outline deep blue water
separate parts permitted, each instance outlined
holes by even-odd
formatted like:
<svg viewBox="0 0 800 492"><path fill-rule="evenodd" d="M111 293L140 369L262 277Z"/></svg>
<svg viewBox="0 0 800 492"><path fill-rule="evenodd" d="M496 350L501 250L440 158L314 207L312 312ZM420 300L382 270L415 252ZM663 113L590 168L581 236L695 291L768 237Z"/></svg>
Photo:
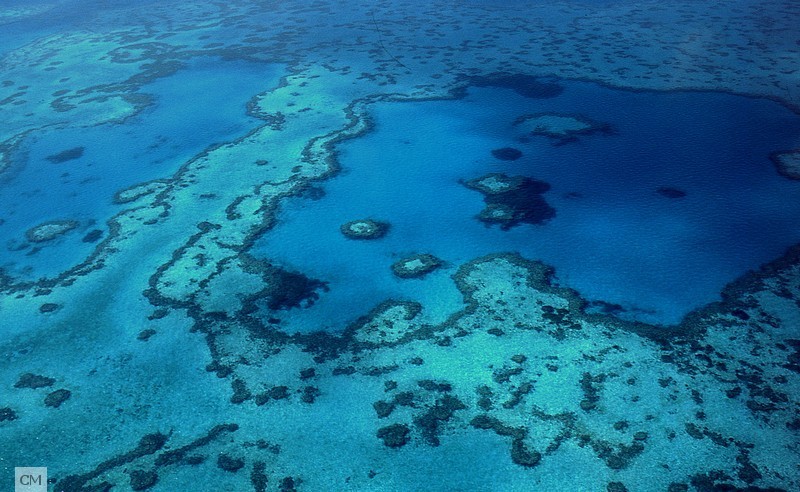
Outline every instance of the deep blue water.
<svg viewBox="0 0 800 492"><path fill-rule="evenodd" d="M82 261L96 246L81 240L87 232L96 229L106 230L105 222L121 209L113 203L114 192L135 184L158 178L168 178L184 163L213 144L234 140L257 126L260 120L246 115L246 104L250 98L277 85L282 72L281 66L237 61L220 62L217 58L195 58L185 68L170 76L157 79L140 90L155 97L154 104L123 124L107 124L86 128L74 127L36 132L24 141L11 168L0 177L0 217L5 221L0 227L0 267L13 274L29 278L52 276ZM48 220L77 220L81 227L61 238L43 244L40 251L30 256L31 247L25 248L24 231ZM54 163L46 158L62 151L79 147L85 148L80 158Z"/></svg>
<svg viewBox="0 0 800 492"><path fill-rule="evenodd" d="M623 305L623 317L661 324L676 324L688 311L718 299L723 286L749 270L780 256L789 245L800 242L800 184L780 177L767 157L771 151L796 147L800 141L800 117L773 101L711 92L635 92L609 89L592 83L564 82L565 92L552 99L526 99L505 88L472 88L466 98L450 101L376 104L372 110L377 128L366 136L339 145L342 173L321 185L327 194L320 200L294 198L284 205L278 225L264 236L256 248L258 253L330 284L313 307L275 313L288 331L338 330L386 298L420 300L427 306L431 321L440 321L462 305L460 296L449 277L460 264L487 253L513 251L555 266L559 283L577 289L585 298ZM556 217L544 225L523 224L508 231L486 226L474 217L483 207L481 194L458 183L490 172L523 175L547 181L553 188L543 195L556 210ZM578 114L614 126L616 135L594 134L561 146L541 135L520 143L521 131L510 123L521 114L542 112ZM421 280L396 279L388 268L398 257L413 252L433 253L450 265ZM339 225L364 216L391 222L388 236L376 241L350 241L340 234ZM524 157L513 162L494 159L490 150L509 146L521 149ZM679 188L687 196L672 199L656 192L661 187Z"/></svg>

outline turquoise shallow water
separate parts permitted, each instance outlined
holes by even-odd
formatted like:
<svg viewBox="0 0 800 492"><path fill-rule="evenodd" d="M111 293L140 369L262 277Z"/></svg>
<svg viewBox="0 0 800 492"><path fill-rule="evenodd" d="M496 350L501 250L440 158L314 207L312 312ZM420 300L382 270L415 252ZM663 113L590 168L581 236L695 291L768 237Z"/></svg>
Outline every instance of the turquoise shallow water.
<svg viewBox="0 0 800 492"><path fill-rule="evenodd" d="M330 285L313 307L278 314L288 331L339 330L386 298L423 301L432 320L440 321L461 306L460 295L448 278L460 264L487 253L513 251L555 266L559 283L577 289L586 299L617 304L616 312L626 318L660 324L675 324L689 311L718 299L726 283L778 256L800 239L800 185L777 175L768 153L797 146L800 118L775 102L720 93L675 92L669 93L621 91L583 82L560 82L566 88L560 96L548 99L527 99L506 88L472 88L467 97L453 101L377 104L373 110L376 126L372 133L339 146L342 173L322 185L326 195L320 200L293 199L281 210L279 226L265 235L256 249L262 254ZM553 185L544 197L556 210L556 217L544 225L523 224L508 231L486 226L474 218L483 207L482 196L458 183L492 172L529 176ZM512 122L521 115L541 112L577 114L613 126L615 135L592 134L562 145L544 136L528 137ZM414 252L433 253L449 265L422 280L395 279L388 266L401 257ZM338 227L347 221L367 217L388 221L392 228L387 237L374 241L351 241L342 236ZM523 157L513 162L494 159L490 150L509 146L521 149ZM663 187L679 189L687 196L672 199L656 191Z"/></svg>
<svg viewBox="0 0 800 492"><path fill-rule="evenodd" d="M773 150L800 163L800 113L796 89L800 3L790 0L635 2L627 0L255 1L8 0L0 6L0 160L11 165L0 170L0 490L11 490L17 466L48 467L48 490L63 492L148 490L153 492L508 491L800 491L800 182L781 177L768 157ZM536 114L595 121L599 131L560 139L530 132ZM422 279L398 279L389 266L418 252L437 255L445 264ZM384 238L358 241L342 236L340 225L367 217L391 224ZM49 220L75 220L76 229L39 245L26 242L25 230ZM572 290L551 288L542 263L553 265L557 281L594 302L590 310L669 326L617 323L612 316L587 316ZM518 223L488 225L477 219L488 204L527 207ZM522 188L488 197L475 189L487 173L516 177ZM115 100L128 94L152 94L154 103L120 124ZM157 178L164 191L128 203L113 204L114 192ZM62 93L112 99L107 104L82 101L74 112L59 112ZM722 302L675 326L688 311L719 299L725 283L742 278ZM386 299L420 301L421 315L409 304L364 316ZM52 9L28 16L8 8L40 4ZM352 138L363 109L372 131ZM426 100L463 87L458 99ZM779 257L757 275L742 274ZM90 268L72 268L91 255ZM334 158L341 169L325 172Z"/></svg>
<svg viewBox="0 0 800 492"><path fill-rule="evenodd" d="M0 218L0 266L13 275L29 279L54 275L82 261L94 249L95 243L82 241L88 232L98 229L107 232L105 222L121 209L112 202L115 192L141 182L171 177L182 164L213 145L234 140L260 124L260 120L246 115L246 104L255 95L277 85L282 69L279 65L220 60L208 57L192 60L187 67L170 76L158 79L142 87L140 92L153 96L154 104L122 124L49 129L31 134L20 146L10 169L0 177ZM76 230L36 249L25 241L25 230L49 220L76 220L80 225ZM47 159L67 149L84 148L81 157L61 162Z"/></svg>

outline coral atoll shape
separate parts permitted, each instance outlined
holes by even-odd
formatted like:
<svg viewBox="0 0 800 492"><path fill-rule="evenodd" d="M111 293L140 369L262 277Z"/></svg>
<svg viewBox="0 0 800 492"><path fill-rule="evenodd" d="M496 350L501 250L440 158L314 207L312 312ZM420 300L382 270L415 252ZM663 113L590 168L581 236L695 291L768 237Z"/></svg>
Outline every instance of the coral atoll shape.
<svg viewBox="0 0 800 492"><path fill-rule="evenodd" d="M345 223L340 228L342 234L351 239L377 239L382 237L389 231L389 224L371 219L360 219Z"/></svg>

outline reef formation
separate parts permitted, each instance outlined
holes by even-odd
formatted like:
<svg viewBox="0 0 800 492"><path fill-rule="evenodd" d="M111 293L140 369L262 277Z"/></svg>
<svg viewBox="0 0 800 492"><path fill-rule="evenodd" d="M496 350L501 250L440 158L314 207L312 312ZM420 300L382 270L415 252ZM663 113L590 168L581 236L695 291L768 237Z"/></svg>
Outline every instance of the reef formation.
<svg viewBox="0 0 800 492"><path fill-rule="evenodd" d="M498 173L494 173L464 182L465 186L480 192L484 195L485 209L479 214L478 219L488 224L499 224L504 231L523 223L535 224L542 224L556 216L556 210L541 196L551 188L547 183L531 178L520 176L511 177Z"/></svg>
<svg viewBox="0 0 800 492"><path fill-rule="evenodd" d="M390 224L370 219L359 219L343 224L340 229L345 236L351 239L365 239L369 240L374 239L378 239L387 234Z"/></svg>
<svg viewBox="0 0 800 492"><path fill-rule="evenodd" d="M220 3L167 2L107 6L69 24L71 2L0 9L3 37L0 90L0 172L4 180L42 163L60 186L91 187L98 204L86 233L69 251L56 249L90 220L80 215L18 224L3 210L0 231L43 247L30 255L10 239L0 271L1 354L0 443L0 475L9 484L15 467L34 462L48 467L52 490L172 490L190 485L199 490L521 490L534 484L543 490L795 490L800 488L797 445L800 372L800 253L797 247L728 285L717 302L698 308L673 327L629 321L594 307L544 263L508 252L457 261L403 253L428 250L425 243L399 244L378 268L388 273L397 257L402 276L438 266L437 272L396 283L433 288L440 279L455 285L464 305L431 322L436 306L402 298L358 307L363 314L341 331L283 331L286 317L324 305L327 279L252 255L253 243L285 218L287 198L308 193L309 185L345 172L336 145L374 129L368 113L376 102L463 98L469 87L505 89L544 104L566 94L560 79L582 79L637 91L718 91L774 100L797 113L795 32L800 11L797 2L767 0L733 5L723 1L536 3L521 13L510 4L375 2L234 2ZM147 87L187 70L198 59L280 66L279 82L266 85L240 110L255 122L227 140L205 142L200 151L151 163L152 176L111 189L97 184L120 169L93 163L80 142L60 144L37 157L28 152L36 139L55 131L83 132L132 124L159 104ZM546 183L517 170L465 178L464 185L482 194L486 207L478 219L514 233L522 223L541 225L556 217ZM526 137L546 136L560 142L612 129L575 115L544 113L521 121L515 129ZM333 234L353 246L368 248L392 240L396 229L374 219L357 219ZM772 158L785 177L797 178L797 151L783 151ZM36 277L12 263L52 263L54 273ZM650 185L644 192L681 199L668 180ZM537 157L526 153L513 160L493 159L493 165L522 166ZM47 187L38 183L27 191L35 204ZM340 221L372 215L372 209L344 213ZM200 120L185 122L194 134L204 127Z"/></svg>

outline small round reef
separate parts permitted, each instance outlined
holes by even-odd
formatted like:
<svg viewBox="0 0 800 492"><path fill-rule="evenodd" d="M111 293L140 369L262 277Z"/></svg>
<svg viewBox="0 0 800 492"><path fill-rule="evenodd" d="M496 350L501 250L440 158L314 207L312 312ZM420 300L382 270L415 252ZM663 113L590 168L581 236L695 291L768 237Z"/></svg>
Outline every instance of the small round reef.
<svg viewBox="0 0 800 492"><path fill-rule="evenodd" d="M345 223L340 228L342 234L351 239L377 239L385 236L389 229L389 224L371 219L360 219Z"/></svg>
<svg viewBox="0 0 800 492"><path fill-rule="evenodd" d="M433 271L442 266L442 261L436 257L430 254L416 254L403 258L391 265L393 273L397 276L404 279L411 278L421 278Z"/></svg>
<svg viewBox="0 0 800 492"><path fill-rule="evenodd" d="M76 221L70 220L59 220L57 221L49 221L36 226L30 229L25 233L27 240L34 243L38 243L50 241L76 228L80 224Z"/></svg>

